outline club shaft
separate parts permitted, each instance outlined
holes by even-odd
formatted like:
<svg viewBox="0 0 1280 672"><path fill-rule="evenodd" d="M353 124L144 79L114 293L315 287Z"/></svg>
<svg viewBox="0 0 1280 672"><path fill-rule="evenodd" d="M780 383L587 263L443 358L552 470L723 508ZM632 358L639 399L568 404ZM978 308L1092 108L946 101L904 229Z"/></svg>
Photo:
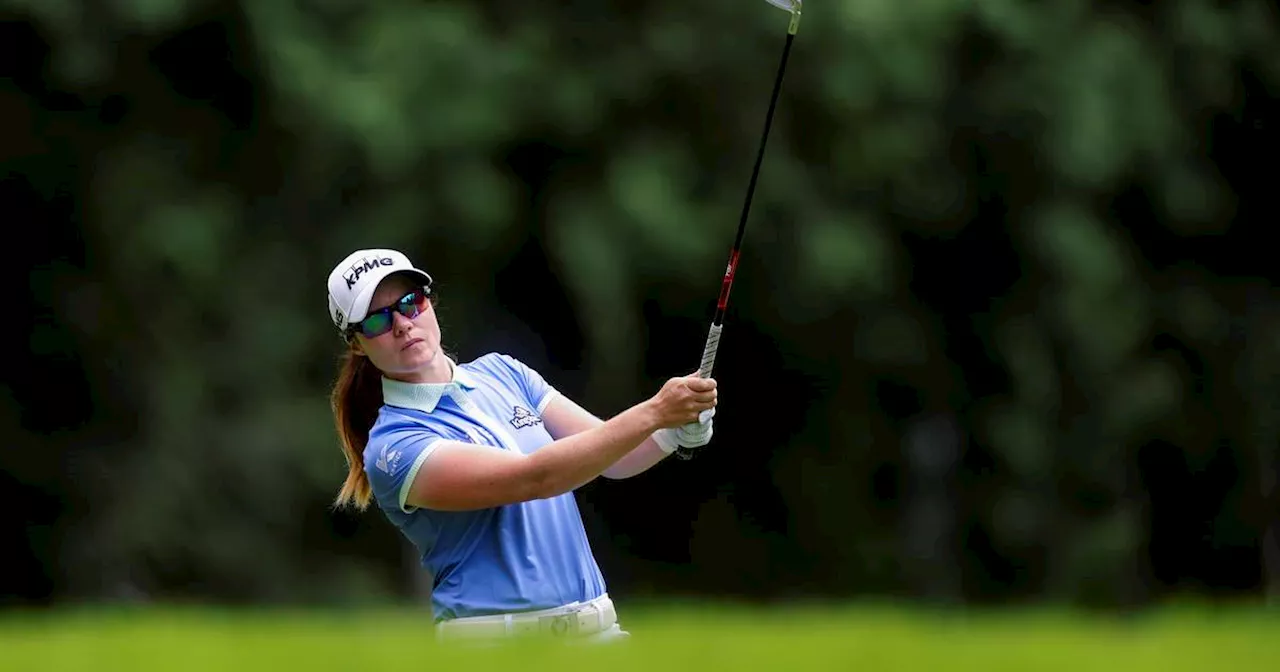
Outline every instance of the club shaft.
<svg viewBox="0 0 1280 672"><path fill-rule="evenodd" d="M729 297L739 258L754 194L783 80L789 55L799 22L799 12L795 11L792 16L772 90L757 153L748 185L735 238L732 246L715 313L704 348L698 375L703 378L710 377L714 364ZM675 454L679 459L690 460L694 453L687 447L678 447Z"/></svg>
<svg viewBox="0 0 1280 672"><path fill-rule="evenodd" d="M754 194L757 184L787 64L795 33L789 30L786 38L765 117L764 126L747 189L734 241L731 250L713 320L704 349L699 371L701 377L710 377L719 343L719 338L744 238Z"/></svg>

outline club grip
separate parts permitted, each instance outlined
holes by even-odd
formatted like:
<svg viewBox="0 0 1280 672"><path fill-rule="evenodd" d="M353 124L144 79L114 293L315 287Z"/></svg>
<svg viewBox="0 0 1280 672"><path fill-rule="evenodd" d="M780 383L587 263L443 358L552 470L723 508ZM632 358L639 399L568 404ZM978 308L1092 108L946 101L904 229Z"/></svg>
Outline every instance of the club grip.
<svg viewBox="0 0 1280 672"><path fill-rule="evenodd" d="M710 328L698 372L698 376L702 378L709 378L712 371L719 343L722 326L713 323ZM678 447L675 453L676 457L683 460L691 459L695 452L685 447Z"/></svg>
<svg viewBox="0 0 1280 672"><path fill-rule="evenodd" d="M710 377L713 367L719 343L722 326L713 323L710 328L707 340L704 349L698 373L699 377L704 378Z"/></svg>

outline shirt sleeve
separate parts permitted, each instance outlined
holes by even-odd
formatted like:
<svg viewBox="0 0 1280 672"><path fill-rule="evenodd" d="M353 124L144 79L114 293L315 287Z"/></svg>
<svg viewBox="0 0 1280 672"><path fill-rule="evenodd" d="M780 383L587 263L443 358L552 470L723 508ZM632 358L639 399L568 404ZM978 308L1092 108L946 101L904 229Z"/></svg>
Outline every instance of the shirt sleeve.
<svg viewBox="0 0 1280 672"><path fill-rule="evenodd" d="M522 393L532 406L537 414L541 415L549 403L558 393L556 389L546 381L542 375L516 358L505 354L498 354L499 358L513 373Z"/></svg>
<svg viewBox="0 0 1280 672"><path fill-rule="evenodd" d="M402 512L410 513L418 508L406 504L406 500L417 474L425 460L430 456L443 438L438 434L429 430L396 432L370 445L366 459L365 469L376 498L383 502L395 502Z"/></svg>

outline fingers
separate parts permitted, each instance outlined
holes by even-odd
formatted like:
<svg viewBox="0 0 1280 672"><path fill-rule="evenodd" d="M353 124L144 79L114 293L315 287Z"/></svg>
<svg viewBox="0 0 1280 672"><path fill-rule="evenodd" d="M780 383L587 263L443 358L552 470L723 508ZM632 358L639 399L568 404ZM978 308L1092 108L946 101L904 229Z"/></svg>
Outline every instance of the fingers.
<svg viewBox="0 0 1280 672"><path fill-rule="evenodd" d="M665 387L664 394L666 405L674 426L699 423L713 411L718 402L717 381L713 378L701 378L696 373L688 376L672 378Z"/></svg>
<svg viewBox="0 0 1280 672"><path fill-rule="evenodd" d="M718 386L715 378L702 378L696 372L685 376L672 378L668 380L668 384L679 385L683 385L691 390L700 392L712 389Z"/></svg>
<svg viewBox="0 0 1280 672"><path fill-rule="evenodd" d="M713 390L717 387L717 381L713 378L703 378L693 375L685 378L684 381L687 387L694 392L703 392Z"/></svg>
<svg viewBox="0 0 1280 672"><path fill-rule="evenodd" d="M686 380L686 385L692 394L692 399L698 404L704 406L698 410L703 410L716 404L718 398L717 381L713 378L703 378L693 377Z"/></svg>

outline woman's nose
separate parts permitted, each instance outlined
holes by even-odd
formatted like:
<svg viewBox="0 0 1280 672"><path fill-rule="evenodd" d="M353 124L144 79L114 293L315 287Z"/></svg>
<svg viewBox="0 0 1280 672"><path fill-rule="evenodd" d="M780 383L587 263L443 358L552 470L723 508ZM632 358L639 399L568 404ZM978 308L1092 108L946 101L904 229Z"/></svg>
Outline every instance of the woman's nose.
<svg viewBox="0 0 1280 672"><path fill-rule="evenodd" d="M393 312L393 326L397 335L401 335L407 331L413 324L413 321L402 314L398 312Z"/></svg>

